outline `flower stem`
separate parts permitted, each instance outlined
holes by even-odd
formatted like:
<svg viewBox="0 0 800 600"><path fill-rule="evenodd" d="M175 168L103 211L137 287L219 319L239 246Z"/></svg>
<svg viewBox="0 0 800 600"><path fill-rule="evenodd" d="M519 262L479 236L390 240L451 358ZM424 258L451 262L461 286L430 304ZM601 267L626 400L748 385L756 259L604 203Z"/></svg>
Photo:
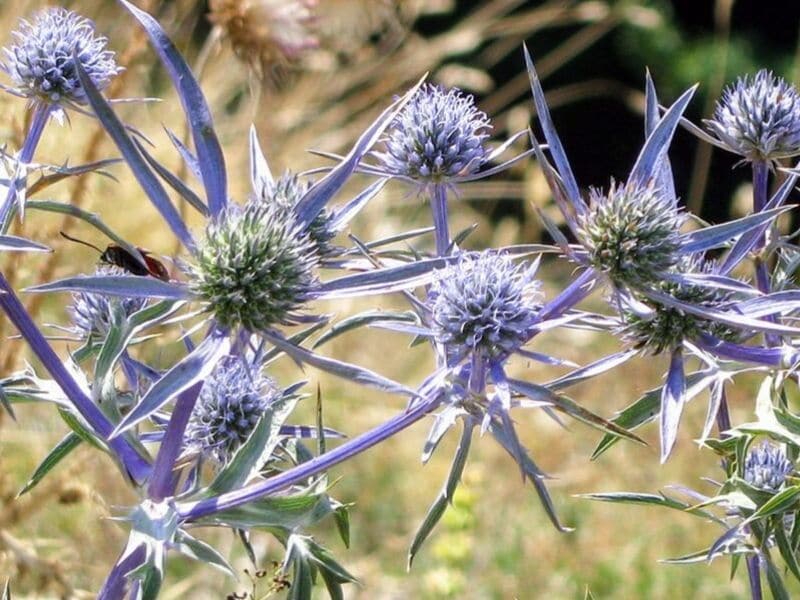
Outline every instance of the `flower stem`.
<svg viewBox="0 0 800 600"><path fill-rule="evenodd" d="M126 575L145 562L146 556L146 550L143 544L117 562L106 579L97 597L98 600L116 600L125 598L130 586L131 582Z"/></svg>
<svg viewBox="0 0 800 600"><path fill-rule="evenodd" d="M449 255L450 251L451 241L449 231L447 204L447 188L445 184L434 184L430 200L433 220L436 249L437 256L441 257Z"/></svg>
<svg viewBox="0 0 800 600"><path fill-rule="evenodd" d="M754 161L752 165L753 197L753 211L757 213L763 211L768 201L768 177L769 171L768 164L764 161ZM757 254L755 261L755 275L756 285L759 290L767 295L771 288L767 266L758 253L766 244L766 236L762 236L753 249ZM768 345L775 346L780 344L780 337L770 334L765 334L765 339ZM776 322L774 316L768 316L767 321Z"/></svg>
<svg viewBox="0 0 800 600"><path fill-rule="evenodd" d="M67 370L59 358L25 310L21 302L3 275L0 273L0 307L30 346L32 350L78 412L99 436L107 440L113 430L113 426L99 408L86 394ZM108 443L134 481L141 483L147 479L151 469L149 463L122 437L117 437Z"/></svg>
<svg viewBox="0 0 800 600"><path fill-rule="evenodd" d="M441 400L441 394L437 394L369 431L345 443L333 450L264 481L214 497L190 503L183 503L178 506L178 512L182 521L194 521L215 513L239 506L285 489L300 481L324 471L376 445L417 422L436 408Z"/></svg>
<svg viewBox="0 0 800 600"><path fill-rule="evenodd" d="M37 103L34 109L29 129L17 160L20 169L24 170L32 159L50 115L51 109L49 104ZM5 201L0 208L0 232L6 233L11 225L18 188L17 173L12 171Z"/></svg>
<svg viewBox="0 0 800 600"><path fill-rule="evenodd" d="M759 561L759 556L749 556L746 560L752 600L763 600L760 578Z"/></svg>

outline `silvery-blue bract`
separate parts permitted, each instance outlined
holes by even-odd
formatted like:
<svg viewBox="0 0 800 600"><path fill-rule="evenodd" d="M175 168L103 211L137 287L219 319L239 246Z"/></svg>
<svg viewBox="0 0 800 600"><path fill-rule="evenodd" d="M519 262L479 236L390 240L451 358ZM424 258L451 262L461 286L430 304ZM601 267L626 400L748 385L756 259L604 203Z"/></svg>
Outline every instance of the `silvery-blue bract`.
<svg viewBox="0 0 800 600"><path fill-rule="evenodd" d="M106 49L107 38L97 35L92 22L67 9L54 7L43 10L35 15L31 21L21 20L19 28L12 33L15 42L3 49L4 58L0 67L11 77L16 87L12 90L21 96L51 104L70 103L85 104L86 96L74 65L74 54L86 73L99 89L104 89L121 70L114 61L114 53Z"/></svg>
<svg viewBox="0 0 800 600"><path fill-rule="evenodd" d="M755 487L774 492L778 490L784 483L788 475L793 472L794 466L787 458L782 448L765 440L761 445L750 450L745 461L744 470L744 479Z"/></svg>
<svg viewBox="0 0 800 600"><path fill-rule="evenodd" d="M258 366L250 364L242 358L232 356L221 360L210 376L205 380L186 429L186 440L187 446L220 463L226 463L250 435L264 413L273 403L283 397L283 391L276 386L275 382L262 374Z"/></svg>
<svg viewBox="0 0 800 600"><path fill-rule="evenodd" d="M453 349L458 357L474 352L489 356L512 353L527 341L535 322L538 310L541 306L540 282L535 279L536 267L525 263L516 263L509 257L490 251L464 254L451 265L435 273L428 300L431 317L431 328L438 342Z"/></svg>
<svg viewBox="0 0 800 600"><path fill-rule="evenodd" d="M794 86L766 70L761 70L753 76L744 76L726 89L715 110L713 120L706 121L707 127L727 149L752 161L772 160L800 153L800 96Z"/></svg>
<svg viewBox="0 0 800 600"><path fill-rule="evenodd" d="M422 86L392 123L385 140L386 151L374 153L387 173L404 176L420 182L446 182L452 178L473 174L478 171L487 159L488 151L484 144L491 126L487 116L475 106L473 97L455 89L446 89L430 84Z"/></svg>

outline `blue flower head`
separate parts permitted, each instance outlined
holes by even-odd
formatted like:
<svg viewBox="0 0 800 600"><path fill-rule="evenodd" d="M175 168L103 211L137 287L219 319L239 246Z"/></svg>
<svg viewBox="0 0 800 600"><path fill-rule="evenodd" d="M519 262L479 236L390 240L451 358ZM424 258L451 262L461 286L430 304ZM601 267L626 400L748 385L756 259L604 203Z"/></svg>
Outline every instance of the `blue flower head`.
<svg viewBox="0 0 800 600"><path fill-rule="evenodd" d="M284 395L272 380L239 357L229 356L221 361L203 385L187 426L185 437L188 447L220 463L227 463L237 450L248 438L267 409Z"/></svg>
<svg viewBox="0 0 800 600"><path fill-rule="evenodd" d="M654 186L642 187L634 185L617 185L613 183L606 195L595 189L591 191L591 204L589 210L578 218L578 233L588 254L588 259L592 267L606 274L614 281L631 285L638 285L656 280L659 273L667 270L677 264L680 245L680 230L684 217L673 203Z"/></svg>
<svg viewBox="0 0 800 600"><path fill-rule="evenodd" d="M514 352L526 342L536 322L537 313L541 307L540 283L535 277L536 267L525 263L515 263L507 256L490 251L477 254L465 254L455 263L438 271L431 286L428 303L431 316L431 327L438 342L452 348L459 358L473 352L493 357Z"/></svg>
<svg viewBox="0 0 800 600"><path fill-rule="evenodd" d="M394 120L385 140L387 152L376 152L375 155L386 172L426 183L446 182L451 179L476 173L488 159L489 153L484 144L491 126L486 115L475 106L473 97L455 89L446 90L435 85L427 84L420 88Z"/></svg>
<svg viewBox="0 0 800 600"><path fill-rule="evenodd" d="M74 51L88 76L99 89L105 88L122 69L115 62L114 53L106 49L107 38L97 35L93 23L89 20L63 8L47 8L36 14L32 21L21 20L19 27L13 34L14 43L3 49L4 59L0 64L0 68L10 76L16 87L11 90L20 96L50 104L59 105L66 103L85 104L86 97L78 78L73 56Z"/></svg>
<svg viewBox="0 0 800 600"><path fill-rule="evenodd" d="M760 161L775 159L800 153L800 96L794 87L781 78L777 78L768 70L761 70L754 76L744 76L726 89L716 108L713 120L705 122L709 129L727 149L748 159Z"/></svg>
<svg viewBox="0 0 800 600"><path fill-rule="evenodd" d="M244 207L230 206L216 219L212 220L207 227L205 240L201 243L190 270L192 290L204 300L219 323L227 327L242 326L252 331L258 331L276 324L292 324L299 318L295 311L303 305L316 281L315 271L318 264L318 256L310 237L292 215L288 215L276 204L250 200Z"/></svg>
<svg viewBox="0 0 800 600"><path fill-rule="evenodd" d="M302 180L297 175L288 171L276 180L263 180L254 192L254 201L266 204L272 204L288 219L295 219L297 204L311 187L310 183ZM324 207L313 219L306 229L317 253L321 257L331 256L337 252L336 246L332 246L331 241L337 234L332 224L331 214Z"/></svg>
<svg viewBox="0 0 800 600"><path fill-rule="evenodd" d="M744 472L744 479L752 486L773 492L777 491L783 484L786 478L794 469L793 464L786 458L785 454L781 448L764 441L759 447L750 450L745 461Z"/></svg>
<svg viewBox="0 0 800 600"><path fill-rule="evenodd" d="M73 301L68 310L72 320L74 330L83 340L92 337L105 338L114 322L126 318L145 307L146 298L126 297L122 298L87 292L78 292L73 295ZM99 266L95 272L95 276L104 276L125 275L124 270L111 266Z"/></svg>

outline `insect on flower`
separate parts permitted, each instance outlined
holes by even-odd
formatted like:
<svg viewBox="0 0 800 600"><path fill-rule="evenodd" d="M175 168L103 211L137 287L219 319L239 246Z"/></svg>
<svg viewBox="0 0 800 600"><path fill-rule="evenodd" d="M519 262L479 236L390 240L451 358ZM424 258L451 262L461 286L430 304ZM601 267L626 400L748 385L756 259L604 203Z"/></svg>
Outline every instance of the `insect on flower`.
<svg viewBox="0 0 800 600"><path fill-rule="evenodd" d="M117 244L109 244L104 251L88 242L70 236L64 232L60 232L61 236L73 242L85 245L94 249L100 253L100 262L118 267L134 275L141 276L151 276L163 281L170 281L169 273L163 263L151 256L149 251L136 247L144 261L139 260L134 254Z"/></svg>

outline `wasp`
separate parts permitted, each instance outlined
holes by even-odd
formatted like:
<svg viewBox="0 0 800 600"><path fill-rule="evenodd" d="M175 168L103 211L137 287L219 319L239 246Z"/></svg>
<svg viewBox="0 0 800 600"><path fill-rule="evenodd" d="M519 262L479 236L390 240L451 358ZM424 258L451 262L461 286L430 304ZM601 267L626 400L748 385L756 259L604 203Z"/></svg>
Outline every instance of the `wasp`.
<svg viewBox="0 0 800 600"><path fill-rule="evenodd" d="M71 241L93 248L100 253L100 262L118 267L134 275L143 276L151 276L163 281L169 281L170 277L166 268L160 261L152 257L150 252L141 248L136 247L143 260L139 260L136 256L118 244L111 244L104 250L88 242L70 236L63 232L59 232L63 237Z"/></svg>

